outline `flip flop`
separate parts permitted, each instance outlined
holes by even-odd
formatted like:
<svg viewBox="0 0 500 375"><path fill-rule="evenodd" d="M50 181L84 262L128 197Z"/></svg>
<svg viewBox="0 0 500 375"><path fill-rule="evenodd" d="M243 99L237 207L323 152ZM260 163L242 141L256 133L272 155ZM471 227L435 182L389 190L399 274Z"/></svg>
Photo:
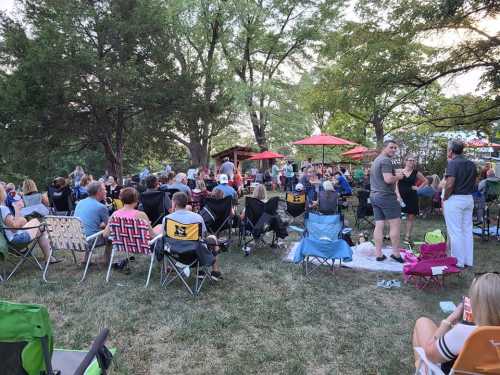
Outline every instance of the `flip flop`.
<svg viewBox="0 0 500 375"><path fill-rule="evenodd" d="M402 263L404 263L404 261L402 257L401 256L397 257L393 255L395 254L391 254L390 257L397 262Z"/></svg>

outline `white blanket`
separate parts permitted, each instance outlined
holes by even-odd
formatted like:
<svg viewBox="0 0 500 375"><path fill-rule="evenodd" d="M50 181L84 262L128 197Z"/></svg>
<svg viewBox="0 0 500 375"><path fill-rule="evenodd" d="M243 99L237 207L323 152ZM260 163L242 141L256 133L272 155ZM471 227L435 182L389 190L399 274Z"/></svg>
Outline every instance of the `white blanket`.
<svg viewBox="0 0 500 375"><path fill-rule="evenodd" d="M363 254L356 254L356 247L353 247L353 258L352 262L342 262L342 265L346 267L358 269L362 269L374 271L397 272L403 272L403 264L402 264L391 259L390 256L392 252L391 248L385 248L381 251L388 257L385 261L376 261L375 256L367 256ZM298 246L298 242L296 242L291 245L290 250L284 260L292 263L294 256L295 252ZM337 259L336 264L340 263ZM331 261L328 262L331 264Z"/></svg>

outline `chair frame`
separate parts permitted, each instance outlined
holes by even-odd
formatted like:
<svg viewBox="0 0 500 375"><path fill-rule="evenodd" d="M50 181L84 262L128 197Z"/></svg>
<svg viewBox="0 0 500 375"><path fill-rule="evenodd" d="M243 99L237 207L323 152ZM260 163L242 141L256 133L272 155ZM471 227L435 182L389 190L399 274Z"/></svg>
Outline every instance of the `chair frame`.
<svg viewBox="0 0 500 375"><path fill-rule="evenodd" d="M246 216L244 220L242 220L240 224L239 239L239 247L245 249L250 243L254 242L256 246L260 243L270 246L272 248L276 247L277 236L275 231L270 229L266 231L264 231L260 237L256 239L251 233L248 237L250 237L245 240L249 231L245 225L249 224L251 228L250 231L253 231L253 229L257 223L257 222L254 223ZM265 234L269 232L273 232L271 243L266 242L264 238ZM276 205L278 209L279 198L275 197L278 200ZM265 211L260 214L262 215ZM255 199L254 197L250 199ZM245 198L248 199L249 197ZM274 213L277 214L277 212Z"/></svg>
<svg viewBox="0 0 500 375"><path fill-rule="evenodd" d="M289 205L292 205L292 203L288 202L287 198L286 198L288 194L294 194L291 192L285 192L285 199L281 201L285 202L286 208L284 211L286 215L291 220L288 225L296 225L303 228L304 224L305 217L307 210L307 197L304 203L304 211L300 214L296 216L292 215L289 211ZM298 222L298 221L301 217L302 219L302 223ZM297 208L300 204L296 204Z"/></svg>
<svg viewBox="0 0 500 375"><path fill-rule="evenodd" d="M150 254L146 254L150 257L150 262L148 270L147 279L146 278L145 288L147 288L149 284L150 280L155 257L155 253L152 249L153 245L162 237L161 233L151 240L147 240L143 238L141 240L148 245ZM111 275L111 271L113 263L113 259L116 253L119 251L116 245L117 244L113 244L107 272L106 275L106 283L108 283ZM140 219L131 219L134 223L134 225L140 224L147 225L144 221ZM125 246L126 259L129 259L130 255L129 251L128 246ZM113 227L114 226L110 225L111 237L113 236ZM125 220L121 218L115 218L113 219ZM109 223L111 223L112 218Z"/></svg>
<svg viewBox="0 0 500 375"><path fill-rule="evenodd" d="M3 220L0 220L0 235L5 235L4 230L17 230L21 229L25 230L32 229L41 229L41 234L32 240L30 243L21 245L15 245L6 239L8 246L8 251L5 258L0 267L0 282L7 282L24 263L28 261L34 264L43 272L43 266L33 253L45 229L45 225L43 222L38 226L19 228L13 228L4 226ZM6 270L4 263L13 257L18 257L20 261L14 262L14 266L8 276ZM50 256L49 261L45 263L50 263Z"/></svg>
<svg viewBox="0 0 500 375"><path fill-rule="evenodd" d="M232 235L232 225L231 221L236 216L232 214L231 214L225 218L222 222L220 226L214 231L211 229L214 229L206 225L207 232L212 235L218 236L223 230L228 230L228 238L231 239ZM216 217L217 216L214 216L212 211L206 207L206 204L207 200L205 200L205 206L199 211L206 210L214 219L215 221ZM234 206L233 203L233 199L231 199L231 208L232 210ZM228 225L229 223L229 228L224 228Z"/></svg>

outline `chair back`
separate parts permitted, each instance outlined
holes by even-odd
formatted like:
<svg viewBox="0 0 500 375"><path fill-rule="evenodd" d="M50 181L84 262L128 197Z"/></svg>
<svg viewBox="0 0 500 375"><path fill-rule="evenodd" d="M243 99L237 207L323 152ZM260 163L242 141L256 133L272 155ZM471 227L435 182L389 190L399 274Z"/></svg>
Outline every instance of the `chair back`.
<svg viewBox="0 0 500 375"><path fill-rule="evenodd" d="M223 226L232 213L232 204L233 200L231 196L228 196L222 199L218 199L209 197L205 199L204 208L200 211L200 215L204 218L205 224L212 232L216 231Z"/></svg>
<svg viewBox="0 0 500 375"><path fill-rule="evenodd" d="M83 224L79 218L72 216L45 216L46 229L48 233L51 245L54 250L63 250L84 251L88 251L88 244L84 232Z"/></svg>
<svg viewBox="0 0 500 375"><path fill-rule="evenodd" d="M482 326L475 329L466 341L453 367L453 374L500 374L500 326Z"/></svg>
<svg viewBox="0 0 500 375"><path fill-rule="evenodd" d="M306 208L306 195L304 192L298 193L287 192L285 197L286 205L286 211L293 217L297 217L304 213Z"/></svg>
<svg viewBox="0 0 500 375"><path fill-rule="evenodd" d="M164 204L165 195L166 193L162 191L153 191L149 192L143 192L140 196L140 200L143 210L146 214L153 225L160 222L167 213L167 208Z"/></svg>
<svg viewBox="0 0 500 375"><path fill-rule="evenodd" d="M9 247L7 239L5 235L4 224L2 215L0 213L0 261L3 261L8 253Z"/></svg>
<svg viewBox="0 0 500 375"><path fill-rule="evenodd" d="M42 204L42 194L40 193L34 193L32 194L23 196L24 206L27 207L33 206L35 205Z"/></svg>
<svg viewBox="0 0 500 375"><path fill-rule="evenodd" d="M51 324L46 307L41 305L12 303L4 301L0 301L0 353L2 353L2 368L1 372L4 374L26 374L30 375L46 373L50 365L50 360L53 350L53 337ZM45 360L44 353L47 357L49 363L47 364Z"/></svg>
<svg viewBox="0 0 500 375"><path fill-rule="evenodd" d="M368 201L370 193L368 190L363 189L359 189L357 192L358 201L357 216L358 218L362 218L366 217L373 216L373 208L372 206Z"/></svg>
<svg viewBox="0 0 500 375"><path fill-rule="evenodd" d="M323 214L330 215L334 215L338 213L339 195L336 191L320 191L318 195L318 211Z"/></svg>
<svg viewBox="0 0 500 375"><path fill-rule="evenodd" d="M113 247L117 250L131 253L150 254L150 247L148 242L151 240L149 229L149 224L140 219L135 219L112 216L108 222L111 234Z"/></svg>
<svg viewBox="0 0 500 375"><path fill-rule="evenodd" d="M486 180L486 184L485 197L486 202L492 202L500 198L500 180L496 181L492 180Z"/></svg>
<svg viewBox="0 0 500 375"><path fill-rule="evenodd" d="M55 188L51 186L48 189L48 193L49 199L55 211L60 212L69 212L73 210L73 204L71 190L67 186L60 190Z"/></svg>
<svg viewBox="0 0 500 375"><path fill-rule="evenodd" d="M312 239L330 241L334 241L338 240L342 230L342 222L341 215L338 214L334 215L325 215L314 213L310 213L308 218L305 223L307 236Z"/></svg>
<svg viewBox="0 0 500 375"><path fill-rule="evenodd" d="M167 243L174 252L182 253L196 251L199 247L202 236L202 225L199 223L193 223L185 224L169 218L165 218L164 223L164 231Z"/></svg>
<svg viewBox="0 0 500 375"><path fill-rule="evenodd" d="M181 191L178 189L162 188L160 188L160 191L166 192L168 195L171 200L172 198L175 193Z"/></svg>

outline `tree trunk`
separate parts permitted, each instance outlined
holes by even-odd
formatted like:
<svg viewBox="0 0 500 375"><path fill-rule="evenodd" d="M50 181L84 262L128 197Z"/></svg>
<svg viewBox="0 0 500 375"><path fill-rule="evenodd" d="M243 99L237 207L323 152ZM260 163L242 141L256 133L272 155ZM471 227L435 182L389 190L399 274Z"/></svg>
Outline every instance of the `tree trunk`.
<svg viewBox="0 0 500 375"><path fill-rule="evenodd" d="M268 146L267 139L265 132L265 124L262 124L262 119L259 119L259 118L256 112L252 110L249 111L253 130L257 144L261 152L263 151L267 151L268 150Z"/></svg>
<svg viewBox="0 0 500 375"><path fill-rule="evenodd" d="M374 114L371 119L370 121L374 128L375 132L376 139L377 145L378 148L382 148L384 140L384 128L383 126L384 122L384 118L378 114Z"/></svg>
<svg viewBox="0 0 500 375"><path fill-rule="evenodd" d="M188 146L189 151L192 165L197 166L204 166L208 165L209 160L209 156L208 143L205 144L195 139L191 139L191 140Z"/></svg>

